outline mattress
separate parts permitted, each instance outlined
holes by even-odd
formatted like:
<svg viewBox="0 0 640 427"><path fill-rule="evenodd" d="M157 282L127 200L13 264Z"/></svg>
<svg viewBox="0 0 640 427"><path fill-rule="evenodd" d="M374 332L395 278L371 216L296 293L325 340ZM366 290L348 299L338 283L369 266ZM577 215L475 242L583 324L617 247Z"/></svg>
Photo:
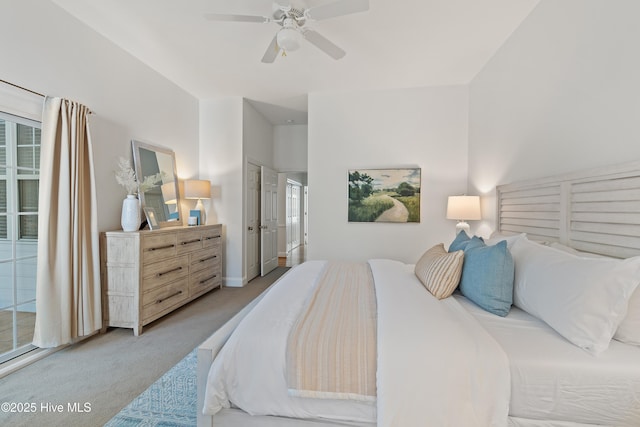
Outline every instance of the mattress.
<svg viewBox="0 0 640 427"><path fill-rule="evenodd" d="M609 349L598 356L594 356L570 343L543 322L516 307L504 318L486 312L459 294L455 294L455 298L468 310L502 347L509 359L511 375L511 397L509 415L523 419L569 421L581 423L616 426L640 426L640 347L628 345L613 340Z"/></svg>

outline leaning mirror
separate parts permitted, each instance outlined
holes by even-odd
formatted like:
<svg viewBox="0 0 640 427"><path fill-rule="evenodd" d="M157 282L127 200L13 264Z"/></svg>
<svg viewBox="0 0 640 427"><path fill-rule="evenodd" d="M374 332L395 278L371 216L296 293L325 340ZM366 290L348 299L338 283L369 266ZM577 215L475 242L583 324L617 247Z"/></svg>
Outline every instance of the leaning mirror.
<svg viewBox="0 0 640 427"><path fill-rule="evenodd" d="M150 180L156 182L148 189L139 193L140 202L144 212L149 216L155 217L155 223L160 227L183 225L179 213L180 199L174 152L172 150L133 140L132 145L136 175L139 182L143 182L147 177L156 177Z"/></svg>

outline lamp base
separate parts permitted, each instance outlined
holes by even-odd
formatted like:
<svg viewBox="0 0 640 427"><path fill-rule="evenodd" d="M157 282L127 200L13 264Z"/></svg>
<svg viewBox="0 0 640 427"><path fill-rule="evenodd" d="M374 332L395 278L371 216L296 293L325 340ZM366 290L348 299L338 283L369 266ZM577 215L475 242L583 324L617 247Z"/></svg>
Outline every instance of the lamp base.
<svg viewBox="0 0 640 427"><path fill-rule="evenodd" d="M470 227L468 223L464 221L460 220L456 225L456 235L458 235L461 231L465 231L467 235L470 235Z"/></svg>
<svg viewBox="0 0 640 427"><path fill-rule="evenodd" d="M206 212L203 205L202 200L203 199L198 199L197 203L194 209L197 210L199 210L201 214L201 223L198 225L206 225Z"/></svg>

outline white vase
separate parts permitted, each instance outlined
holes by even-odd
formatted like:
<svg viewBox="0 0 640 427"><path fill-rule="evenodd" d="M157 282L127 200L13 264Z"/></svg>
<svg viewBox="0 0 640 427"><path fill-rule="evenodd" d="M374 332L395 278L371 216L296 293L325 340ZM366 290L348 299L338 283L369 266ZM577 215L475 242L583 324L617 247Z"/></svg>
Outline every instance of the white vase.
<svg viewBox="0 0 640 427"><path fill-rule="evenodd" d="M141 222L140 207L139 201L135 195L129 195L123 201L121 219L121 226L124 231L138 231Z"/></svg>

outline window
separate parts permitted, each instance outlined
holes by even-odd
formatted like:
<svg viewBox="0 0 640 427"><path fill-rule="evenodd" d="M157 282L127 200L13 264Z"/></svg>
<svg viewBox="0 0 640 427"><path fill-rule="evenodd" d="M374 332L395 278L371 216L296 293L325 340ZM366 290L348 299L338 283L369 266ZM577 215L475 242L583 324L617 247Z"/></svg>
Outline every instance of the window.
<svg viewBox="0 0 640 427"><path fill-rule="evenodd" d="M41 130L38 122L7 114L0 113L0 362L7 360L33 348L31 344L35 321L35 298L37 255L39 170Z"/></svg>
<svg viewBox="0 0 640 427"><path fill-rule="evenodd" d="M37 217L38 201L38 171L40 159L40 144L41 130L37 128L16 123L17 131L16 161L18 178L17 182L18 210L20 216L19 229L19 239L37 239L37 225L38 221Z"/></svg>

